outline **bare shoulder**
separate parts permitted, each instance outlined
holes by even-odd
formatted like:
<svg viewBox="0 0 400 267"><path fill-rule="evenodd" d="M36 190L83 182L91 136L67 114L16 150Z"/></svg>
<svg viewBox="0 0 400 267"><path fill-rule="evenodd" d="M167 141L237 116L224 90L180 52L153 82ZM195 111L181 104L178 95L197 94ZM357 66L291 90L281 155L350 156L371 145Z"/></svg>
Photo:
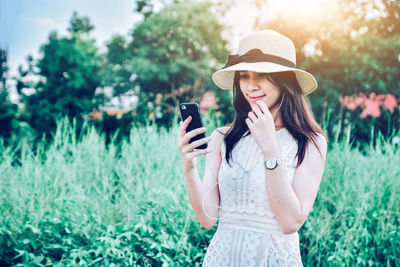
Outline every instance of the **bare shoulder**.
<svg viewBox="0 0 400 267"><path fill-rule="evenodd" d="M228 125L223 127L221 127L214 130L211 135L212 140L211 141L215 146L216 147L220 147L224 139L226 133L229 129Z"/></svg>
<svg viewBox="0 0 400 267"><path fill-rule="evenodd" d="M327 141L324 135L320 133L317 133L317 137L315 139L317 146L313 143L315 142L309 142L309 148L311 153L321 153L323 156L324 161L325 161L327 150Z"/></svg>
<svg viewBox="0 0 400 267"><path fill-rule="evenodd" d="M214 130L220 133L222 136L222 134L225 135L230 128L229 126L222 126L224 127L220 127Z"/></svg>
<svg viewBox="0 0 400 267"><path fill-rule="evenodd" d="M319 148L320 148L326 151L327 147L327 141L324 135L320 133L318 133L317 141Z"/></svg>
<svg viewBox="0 0 400 267"><path fill-rule="evenodd" d="M222 138L222 140L229 129L229 127L228 126L224 126L222 127L216 128L212 133L211 135L216 137L217 138Z"/></svg>

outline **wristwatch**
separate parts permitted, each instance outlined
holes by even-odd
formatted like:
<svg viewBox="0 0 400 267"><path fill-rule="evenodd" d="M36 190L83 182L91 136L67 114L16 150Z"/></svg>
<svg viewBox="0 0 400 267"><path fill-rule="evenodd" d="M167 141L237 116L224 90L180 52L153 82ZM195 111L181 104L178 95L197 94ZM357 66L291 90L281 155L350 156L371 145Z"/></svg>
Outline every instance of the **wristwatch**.
<svg viewBox="0 0 400 267"><path fill-rule="evenodd" d="M269 158L264 161L264 165L266 169L272 170L274 169L282 163L282 159L278 159L271 157Z"/></svg>

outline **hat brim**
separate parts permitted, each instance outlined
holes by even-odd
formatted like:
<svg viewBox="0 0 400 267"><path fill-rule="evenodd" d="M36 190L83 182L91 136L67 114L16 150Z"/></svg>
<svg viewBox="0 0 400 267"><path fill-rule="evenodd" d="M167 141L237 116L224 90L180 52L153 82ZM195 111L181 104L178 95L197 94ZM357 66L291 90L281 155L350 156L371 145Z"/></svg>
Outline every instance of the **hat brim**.
<svg viewBox="0 0 400 267"><path fill-rule="evenodd" d="M252 71L262 73L272 73L290 71L294 72L296 76L298 82L303 91L303 95L307 95L314 91L318 87L317 82L313 75L303 70L292 68L269 62L254 62L252 63L242 62L231 66L217 71L211 76L216 85L222 89L232 89L233 87L234 77L235 71Z"/></svg>

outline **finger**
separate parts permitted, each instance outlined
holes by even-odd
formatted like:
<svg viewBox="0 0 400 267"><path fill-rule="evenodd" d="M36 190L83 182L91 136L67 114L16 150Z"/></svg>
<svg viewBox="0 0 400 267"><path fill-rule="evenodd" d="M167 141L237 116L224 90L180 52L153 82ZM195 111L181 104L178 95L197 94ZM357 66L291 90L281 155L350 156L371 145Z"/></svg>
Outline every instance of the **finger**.
<svg viewBox="0 0 400 267"><path fill-rule="evenodd" d="M184 122L181 122L179 133L179 138L183 138L186 133L187 126L188 126L192 118L190 115Z"/></svg>
<svg viewBox="0 0 400 267"><path fill-rule="evenodd" d="M212 152L213 150L212 148L208 148L206 149L196 150L187 154L187 159L189 159L189 160L194 158L195 157L205 154Z"/></svg>
<svg viewBox="0 0 400 267"><path fill-rule="evenodd" d="M192 119L192 116L188 116L185 120L182 125L184 130L186 131L186 130Z"/></svg>
<svg viewBox="0 0 400 267"><path fill-rule="evenodd" d="M254 123L255 122L257 118L253 111L250 111L248 114L248 118Z"/></svg>
<svg viewBox="0 0 400 267"><path fill-rule="evenodd" d="M195 148L207 143L210 141L211 141L211 137L205 137L207 138L203 138L195 141L183 148L182 151L184 153L189 151L193 151Z"/></svg>
<svg viewBox="0 0 400 267"><path fill-rule="evenodd" d="M179 129L178 132L178 140L181 136L181 133L183 121L178 122L180 123Z"/></svg>
<svg viewBox="0 0 400 267"><path fill-rule="evenodd" d="M256 115L258 118L263 117L263 113L259 106L258 105L254 105L252 109L253 109L253 111ZM261 102L265 103L262 101L261 101Z"/></svg>
<svg viewBox="0 0 400 267"><path fill-rule="evenodd" d="M207 130L206 129L205 127L200 127L202 128L197 128L193 130L188 132L184 135L183 140L182 138L183 143L188 143L191 138L198 135L199 134L203 133Z"/></svg>
<svg viewBox="0 0 400 267"><path fill-rule="evenodd" d="M246 118L245 121L247 125L250 130L253 128L253 124L249 118Z"/></svg>
<svg viewBox="0 0 400 267"><path fill-rule="evenodd" d="M255 102L257 103L255 104L258 104L258 106L264 114L266 114L270 113L269 109L267 105L264 101L259 100Z"/></svg>

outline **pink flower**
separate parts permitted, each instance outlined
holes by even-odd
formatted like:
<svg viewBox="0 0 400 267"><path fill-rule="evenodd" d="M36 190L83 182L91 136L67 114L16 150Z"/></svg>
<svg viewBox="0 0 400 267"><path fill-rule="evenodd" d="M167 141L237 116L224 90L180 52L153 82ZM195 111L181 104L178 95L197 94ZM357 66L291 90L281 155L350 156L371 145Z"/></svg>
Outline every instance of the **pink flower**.
<svg viewBox="0 0 400 267"><path fill-rule="evenodd" d="M350 102L348 103L347 104L347 109L348 109L352 111L356 109L357 108L357 104L354 102Z"/></svg>
<svg viewBox="0 0 400 267"><path fill-rule="evenodd" d="M374 99L368 98L365 103L365 108L361 114L360 115L361 118L365 118L368 114L369 115L376 118L380 116L380 103Z"/></svg>
<svg viewBox="0 0 400 267"><path fill-rule="evenodd" d="M356 109L357 107L361 107L363 111L360 115L361 118L365 118L366 116L379 117L381 113L380 107L383 106L383 108L388 109L392 113L397 106L398 100L391 94L386 95L382 94L376 95L375 91L371 93L368 97L363 93L359 93L357 97L355 94L349 96L345 96L339 98L341 105L352 111Z"/></svg>
<svg viewBox="0 0 400 267"><path fill-rule="evenodd" d="M341 105L352 111L357 108L358 105L356 104L355 100L355 96L353 95L351 96L349 96L339 97L339 102L340 100Z"/></svg>
<svg viewBox="0 0 400 267"><path fill-rule="evenodd" d="M369 115L376 118L380 116L380 107L383 103L385 96L386 95L381 94L377 96L376 93L372 92L367 99L366 97L364 102L365 106L363 111L360 115L361 118L365 118L368 114Z"/></svg>
<svg viewBox="0 0 400 267"><path fill-rule="evenodd" d="M386 97L386 95L382 94L380 94L376 96L376 101L377 101L382 104L383 104Z"/></svg>
<svg viewBox="0 0 400 267"><path fill-rule="evenodd" d="M397 105L397 99L391 94L387 94L383 104L384 108L388 109L392 114L394 110L394 109Z"/></svg>

